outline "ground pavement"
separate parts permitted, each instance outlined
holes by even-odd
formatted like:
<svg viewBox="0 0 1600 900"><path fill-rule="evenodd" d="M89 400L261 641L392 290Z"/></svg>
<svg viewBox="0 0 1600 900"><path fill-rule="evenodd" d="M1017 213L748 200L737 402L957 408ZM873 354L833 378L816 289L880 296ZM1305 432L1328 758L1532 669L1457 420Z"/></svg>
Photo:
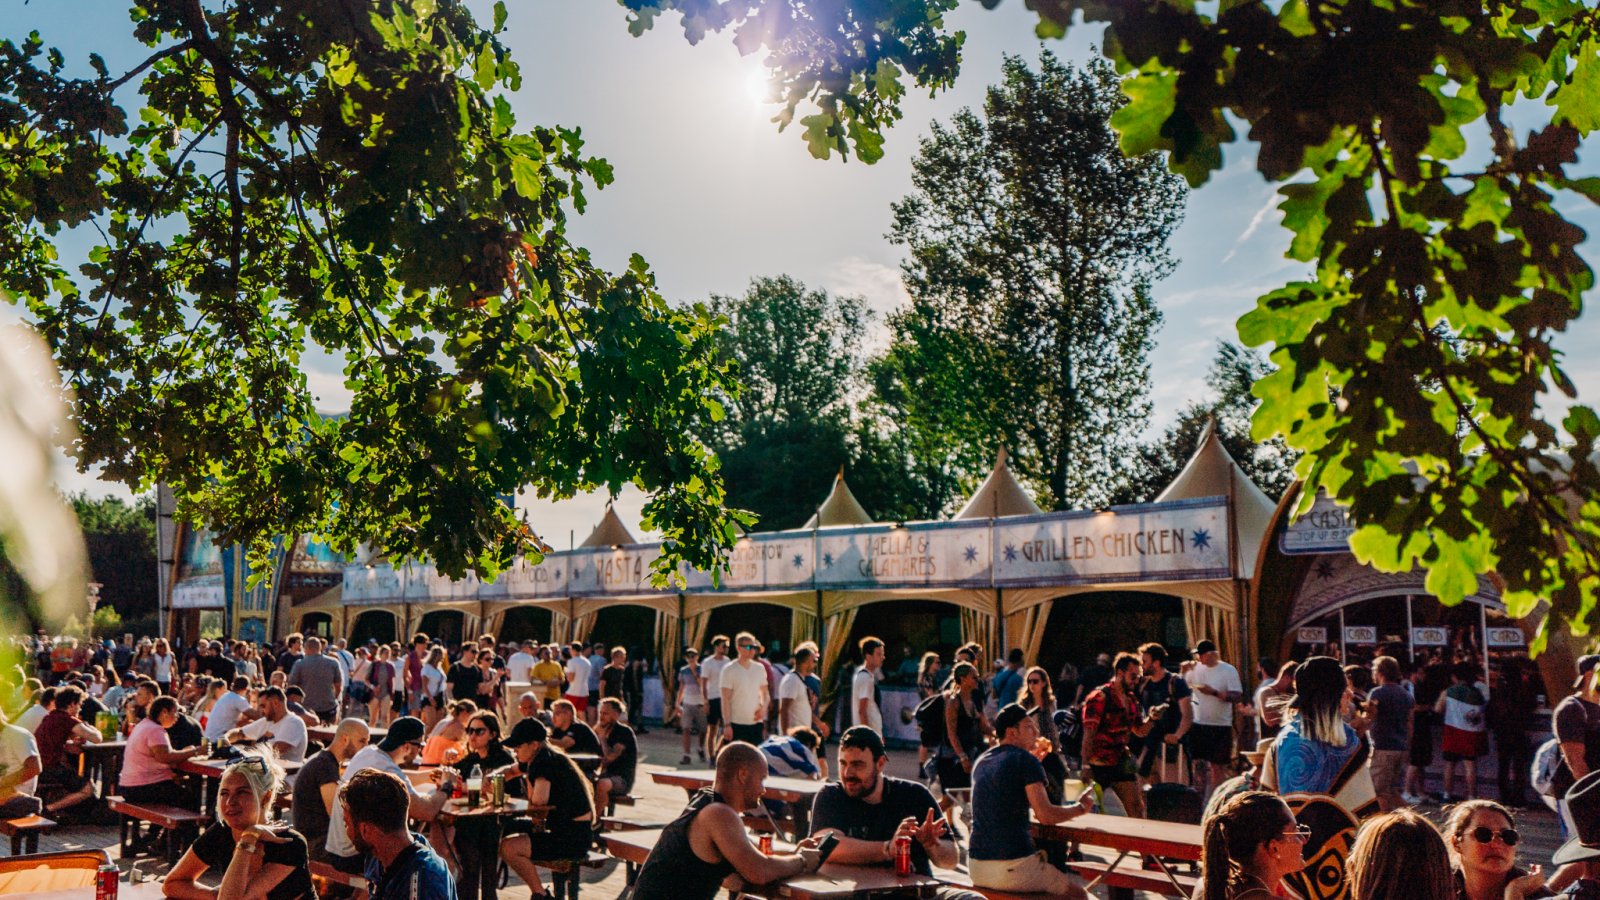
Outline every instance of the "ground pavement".
<svg viewBox="0 0 1600 900"><path fill-rule="evenodd" d="M664 823L675 817L686 800L683 789L658 785L648 775L653 770L706 767L696 759L687 766L676 764L681 755L680 736L670 729L654 728L639 738L641 764L633 794L638 798L635 807L618 807L617 817L645 823ZM1533 862L1546 863L1560 843L1555 816L1542 807L1521 813L1517 824L1525 839L1519 850L1519 862ZM74 827L41 838L40 851L105 849L126 873L130 863L118 860L118 831L116 827L90 828ZM624 887L624 868L618 863L599 869L585 870L581 894L583 900L614 900ZM888 772L898 777L915 778L917 768L916 749L891 750ZM140 870L153 877L165 873L164 862L143 857L136 862ZM512 875L512 885L501 892L501 897L513 900L529 897L530 891ZM1429 803L1418 809L1440 822L1439 807Z"/></svg>

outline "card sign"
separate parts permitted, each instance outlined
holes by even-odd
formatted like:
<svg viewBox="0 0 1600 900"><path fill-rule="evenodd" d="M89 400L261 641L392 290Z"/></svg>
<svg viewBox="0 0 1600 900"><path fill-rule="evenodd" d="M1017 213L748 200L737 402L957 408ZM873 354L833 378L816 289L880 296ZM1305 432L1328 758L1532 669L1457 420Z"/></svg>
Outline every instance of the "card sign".
<svg viewBox="0 0 1600 900"><path fill-rule="evenodd" d="M1303 644L1321 645L1327 643L1327 629L1323 627L1302 627L1297 629L1297 642Z"/></svg>
<svg viewBox="0 0 1600 900"><path fill-rule="evenodd" d="M1486 630L1486 643L1488 647L1499 648L1522 648L1526 645L1524 633L1519 629L1512 627L1493 627Z"/></svg>
<svg viewBox="0 0 1600 900"><path fill-rule="evenodd" d="M1373 626L1344 626L1344 642L1348 644L1369 645L1377 643L1377 629Z"/></svg>
<svg viewBox="0 0 1600 900"><path fill-rule="evenodd" d="M1413 627L1412 632L1412 645L1421 647L1432 646L1448 646L1449 633L1447 628L1441 627Z"/></svg>

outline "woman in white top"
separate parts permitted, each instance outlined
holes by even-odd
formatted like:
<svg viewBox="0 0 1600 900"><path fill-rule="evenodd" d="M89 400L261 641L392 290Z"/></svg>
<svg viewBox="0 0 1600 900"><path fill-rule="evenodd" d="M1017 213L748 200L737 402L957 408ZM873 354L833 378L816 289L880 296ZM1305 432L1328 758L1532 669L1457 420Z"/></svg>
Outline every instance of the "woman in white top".
<svg viewBox="0 0 1600 900"><path fill-rule="evenodd" d="M240 644L240 652L236 655L235 662L237 673L246 677L254 683L259 673L259 667L256 661L256 649L250 644Z"/></svg>
<svg viewBox="0 0 1600 900"><path fill-rule="evenodd" d="M176 661L165 638L158 638L155 643L155 648L152 657L152 676L163 694L171 694L174 670Z"/></svg>
<svg viewBox="0 0 1600 900"><path fill-rule="evenodd" d="M445 680L445 675L440 665L444 658L444 650L440 647L434 647L423 664L422 673L424 688L423 708L421 717L426 727L431 731L441 718Z"/></svg>

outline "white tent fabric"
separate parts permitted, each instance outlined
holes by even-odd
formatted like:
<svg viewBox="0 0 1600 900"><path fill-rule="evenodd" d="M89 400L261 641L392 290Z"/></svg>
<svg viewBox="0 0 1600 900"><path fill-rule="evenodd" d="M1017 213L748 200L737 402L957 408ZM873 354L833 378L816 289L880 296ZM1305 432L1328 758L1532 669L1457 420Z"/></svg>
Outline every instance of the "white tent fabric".
<svg viewBox="0 0 1600 900"><path fill-rule="evenodd" d="M637 539L629 530L616 513L612 505L608 503L603 518L593 531L579 546L585 548L607 547L621 545L629 545L637 543Z"/></svg>
<svg viewBox="0 0 1600 900"><path fill-rule="evenodd" d="M1217 436L1214 420L1208 423L1195 451L1183 469L1155 500L1159 502L1217 496L1231 497L1238 558L1237 574L1247 580L1255 571L1262 540L1271 526L1276 505L1242 470L1223 446Z"/></svg>
<svg viewBox="0 0 1600 900"><path fill-rule="evenodd" d="M853 495L844 478L842 468L837 475L832 490L817 511L802 527L809 528L849 525L860 525L871 524L875 521L865 510Z"/></svg>
<svg viewBox="0 0 1600 900"><path fill-rule="evenodd" d="M1016 515L1039 514L1043 512L1036 504L1009 469L1007 453L1002 447L998 452L994 468L954 518L958 519L991 518Z"/></svg>

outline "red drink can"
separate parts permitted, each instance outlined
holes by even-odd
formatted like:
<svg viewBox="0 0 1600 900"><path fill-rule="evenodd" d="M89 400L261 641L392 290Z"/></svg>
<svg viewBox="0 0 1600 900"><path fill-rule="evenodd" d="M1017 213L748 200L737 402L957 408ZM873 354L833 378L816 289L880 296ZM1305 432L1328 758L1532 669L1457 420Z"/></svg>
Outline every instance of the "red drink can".
<svg viewBox="0 0 1600 900"><path fill-rule="evenodd" d="M912 870L911 859L911 838L907 835L900 835L894 839L894 862L895 872L898 877L906 877L910 875Z"/></svg>
<svg viewBox="0 0 1600 900"><path fill-rule="evenodd" d="M773 836L769 833L762 833L758 839L758 845L761 853L770 856L773 852Z"/></svg>
<svg viewBox="0 0 1600 900"><path fill-rule="evenodd" d="M97 868L95 896L96 900L114 900L118 897L119 869L114 865L103 865Z"/></svg>

